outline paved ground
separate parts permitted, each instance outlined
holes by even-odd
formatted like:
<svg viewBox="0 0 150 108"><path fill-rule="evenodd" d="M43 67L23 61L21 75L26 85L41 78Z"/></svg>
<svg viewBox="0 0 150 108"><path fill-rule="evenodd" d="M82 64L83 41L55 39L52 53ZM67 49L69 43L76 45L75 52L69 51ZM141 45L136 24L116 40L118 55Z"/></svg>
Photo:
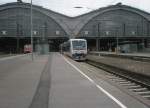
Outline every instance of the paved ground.
<svg viewBox="0 0 150 108"><path fill-rule="evenodd" d="M0 54L0 58L3 58L11 56L16 56L18 54Z"/></svg>
<svg viewBox="0 0 150 108"><path fill-rule="evenodd" d="M106 74L106 72L100 69L96 68L95 67L83 62L76 62L70 59L71 62L76 66L83 72L93 80L96 84L100 86L107 91L117 99L125 105L126 105L127 108L149 108L149 106L144 105L140 100L136 99L136 95L133 93L129 91L125 91L127 90L123 87L120 87L119 85L109 82L108 78L108 74Z"/></svg>
<svg viewBox="0 0 150 108"><path fill-rule="evenodd" d="M118 105L106 95L102 92L93 84L78 72L71 66L66 62L64 60L60 55L56 54L57 55L53 55L51 67L51 87L49 99L49 108L120 108L120 106Z"/></svg>
<svg viewBox="0 0 150 108"><path fill-rule="evenodd" d="M64 57L57 53L50 53L50 56L37 56L33 63L30 56L13 57L8 59L1 59L0 62L0 108L149 108L130 96L124 93L115 87L111 85L100 79L100 77L94 76L89 72L83 68L76 67L76 62L69 59L65 59Z"/></svg>
<svg viewBox="0 0 150 108"><path fill-rule="evenodd" d="M99 71L94 71L94 73L88 70L91 70L91 67L83 68L84 66L79 63L72 61L74 60L66 59L58 54L53 54L51 66L51 86L49 100L49 108L149 108L143 104L135 99L131 96L123 92L119 89L111 85L103 80L102 79L99 75Z"/></svg>
<svg viewBox="0 0 150 108"><path fill-rule="evenodd" d="M32 62L30 56L24 56L20 57L12 57L10 58L0 59L0 108L28 108L31 102L35 92L40 78L41 72L42 72L47 61L48 56L44 56L36 57L34 61Z"/></svg>

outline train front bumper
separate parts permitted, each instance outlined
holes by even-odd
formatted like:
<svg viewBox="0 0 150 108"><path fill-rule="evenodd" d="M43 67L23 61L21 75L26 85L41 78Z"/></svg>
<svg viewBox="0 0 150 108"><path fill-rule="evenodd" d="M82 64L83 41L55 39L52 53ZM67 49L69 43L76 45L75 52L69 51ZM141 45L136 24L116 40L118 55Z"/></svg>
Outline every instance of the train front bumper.
<svg viewBox="0 0 150 108"><path fill-rule="evenodd" d="M75 53L76 54L72 54L73 59L76 60L86 60L86 54L82 54L81 52L81 54Z"/></svg>

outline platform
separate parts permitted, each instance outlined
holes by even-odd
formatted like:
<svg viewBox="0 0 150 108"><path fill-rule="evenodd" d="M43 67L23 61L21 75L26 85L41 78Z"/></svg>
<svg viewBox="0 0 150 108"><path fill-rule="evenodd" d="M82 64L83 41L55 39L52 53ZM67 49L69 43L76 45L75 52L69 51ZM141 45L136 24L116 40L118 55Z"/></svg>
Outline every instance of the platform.
<svg viewBox="0 0 150 108"><path fill-rule="evenodd" d="M74 61L57 53L50 53L50 56L38 56L32 61L30 56L25 56L6 59L0 60L0 69L1 67L0 74L0 108L133 108L131 107L140 108L148 108L148 107L133 97L125 93L116 87L108 83L99 77L94 75L94 74L84 68L79 67L80 63Z"/></svg>
<svg viewBox="0 0 150 108"><path fill-rule="evenodd" d="M29 106L31 102L37 88L38 84L39 83L41 74L48 60L48 56L39 56L35 57L34 61L31 60L31 56L29 55L21 55L17 56L14 56L2 58L0 60L0 108L29 108Z"/></svg>
<svg viewBox="0 0 150 108"><path fill-rule="evenodd" d="M76 62L73 61L65 58L59 54L58 53L56 54L50 55L53 56L51 67L51 86L49 100L49 108L127 108L132 105L137 108L142 108L140 107L147 108L136 100L120 91L120 90L116 88L102 80L95 77L94 78L90 78L90 76L86 75L86 70L77 66L76 67Z"/></svg>
<svg viewBox="0 0 150 108"><path fill-rule="evenodd" d="M117 52L119 53L115 52L103 52L91 51L93 52L89 52L92 54L105 56L109 56L112 57L110 56L115 57L120 57L118 56L123 57L127 57L125 58L129 57L127 58L134 57L138 57L149 58L150 60L150 53L137 53L139 52L131 53L123 53Z"/></svg>
<svg viewBox="0 0 150 108"><path fill-rule="evenodd" d="M150 78L150 72L149 74L150 69L150 67L149 69L150 63L148 62L142 62L130 59L117 58L115 57L116 58L112 57L102 56L89 55L88 54L87 59L90 60L97 62L103 63L117 68L129 71L135 73L140 74L145 76L149 76Z"/></svg>

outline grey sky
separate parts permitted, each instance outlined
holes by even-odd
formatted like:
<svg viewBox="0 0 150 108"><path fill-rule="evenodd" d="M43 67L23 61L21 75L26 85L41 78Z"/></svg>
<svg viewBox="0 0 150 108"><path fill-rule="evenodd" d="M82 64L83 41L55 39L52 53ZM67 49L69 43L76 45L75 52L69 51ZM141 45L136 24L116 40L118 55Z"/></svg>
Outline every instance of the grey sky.
<svg viewBox="0 0 150 108"><path fill-rule="evenodd" d="M138 8L142 10L146 11L150 13L150 0L33 0L33 2L34 4L39 5L52 10L69 16L75 16L80 15L84 13L86 13L95 9L96 9L106 6L115 4L119 2L122 2L123 4ZM2 4L11 2L15 2L18 0L0 0L0 4ZM74 7L78 6L85 7L83 8L78 9L74 8ZM25 2L30 2L30 0L21 0Z"/></svg>

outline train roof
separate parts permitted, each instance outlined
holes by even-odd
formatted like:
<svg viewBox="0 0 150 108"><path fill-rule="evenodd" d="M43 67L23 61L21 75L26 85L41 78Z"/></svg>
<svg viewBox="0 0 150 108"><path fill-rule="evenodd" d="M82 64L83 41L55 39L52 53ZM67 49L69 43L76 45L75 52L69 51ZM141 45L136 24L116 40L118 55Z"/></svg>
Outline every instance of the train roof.
<svg viewBox="0 0 150 108"><path fill-rule="evenodd" d="M71 41L76 41L74 40L81 41L79 40L83 41L87 41L84 39L68 39Z"/></svg>

